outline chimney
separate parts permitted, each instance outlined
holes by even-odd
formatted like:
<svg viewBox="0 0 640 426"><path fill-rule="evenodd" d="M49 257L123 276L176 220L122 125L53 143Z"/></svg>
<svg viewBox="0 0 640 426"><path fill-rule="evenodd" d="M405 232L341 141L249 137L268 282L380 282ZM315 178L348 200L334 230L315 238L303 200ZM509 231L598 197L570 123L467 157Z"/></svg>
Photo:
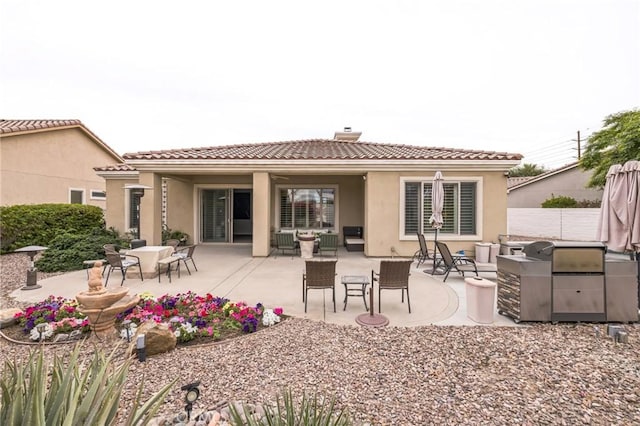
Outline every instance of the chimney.
<svg viewBox="0 0 640 426"><path fill-rule="evenodd" d="M358 141L359 137L361 136L362 132L352 132L352 131L351 127L344 127L344 129L341 133L340 131L335 132L334 136L334 140L357 141Z"/></svg>

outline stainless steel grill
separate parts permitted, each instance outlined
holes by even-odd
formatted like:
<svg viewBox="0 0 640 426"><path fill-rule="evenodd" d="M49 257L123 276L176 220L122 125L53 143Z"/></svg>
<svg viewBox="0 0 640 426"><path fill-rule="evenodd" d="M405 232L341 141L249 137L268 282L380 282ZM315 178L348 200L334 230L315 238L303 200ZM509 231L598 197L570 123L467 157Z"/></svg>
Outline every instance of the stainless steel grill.
<svg viewBox="0 0 640 426"><path fill-rule="evenodd" d="M607 258L605 245L598 242L564 242L536 241L525 246L522 251L523 255L498 256L498 308L501 313L511 316L516 320L551 321L578 321L591 322L614 321L638 321L638 305L635 300L636 286L635 265L628 261Z"/></svg>

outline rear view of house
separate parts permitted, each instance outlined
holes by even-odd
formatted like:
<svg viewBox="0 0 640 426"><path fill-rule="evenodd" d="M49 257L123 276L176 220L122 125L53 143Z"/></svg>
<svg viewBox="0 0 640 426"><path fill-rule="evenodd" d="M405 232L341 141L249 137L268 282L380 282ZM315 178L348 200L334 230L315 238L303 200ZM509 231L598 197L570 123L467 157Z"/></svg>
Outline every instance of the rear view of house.
<svg viewBox="0 0 640 426"><path fill-rule="evenodd" d="M367 256L411 256L417 247L417 232L430 233L430 194L432 180L437 170L444 175L445 221L438 237L448 241L453 249L471 249L477 241L497 240L498 235L506 232L506 173L522 159L519 154L362 142L359 133L347 130L335 133L333 138L245 144L124 154L125 164L95 168L97 174L107 180L108 198L106 224L122 231L137 225L135 212L140 212L141 237L151 244L159 244L164 221L170 228L188 232L193 243L251 243L254 256L269 256L275 231L306 231L338 233L342 245L344 227L360 227L363 231L364 251ZM143 197L136 196L132 184L146 188Z"/></svg>

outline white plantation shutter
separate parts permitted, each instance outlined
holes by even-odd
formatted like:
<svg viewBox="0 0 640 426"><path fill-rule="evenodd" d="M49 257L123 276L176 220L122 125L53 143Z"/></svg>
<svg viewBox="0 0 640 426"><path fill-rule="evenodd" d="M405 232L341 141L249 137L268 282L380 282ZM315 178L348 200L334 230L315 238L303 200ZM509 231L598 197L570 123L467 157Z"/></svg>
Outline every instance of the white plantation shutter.
<svg viewBox="0 0 640 426"><path fill-rule="evenodd" d="M475 235L477 230L477 216L476 212L477 204L477 182L444 182L443 226L438 232L442 234L467 235ZM417 231L426 234L433 234L435 231L428 222L431 215L432 181L423 181L421 182L404 182L404 236L413 236Z"/></svg>
<svg viewBox="0 0 640 426"><path fill-rule="evenodd" d="M406 182L405 187L404 214L404 231L405 235L411 235L417 233L419 229L420 220L419 219L419 205L420 183L416 182Z"/></svg>
<svg viewBox="0 0 640 426"><path fill-rule="evenodd" d="M462 182L460 185L460 234L465 235L472 235L476 234L476 182Z"/></svg>

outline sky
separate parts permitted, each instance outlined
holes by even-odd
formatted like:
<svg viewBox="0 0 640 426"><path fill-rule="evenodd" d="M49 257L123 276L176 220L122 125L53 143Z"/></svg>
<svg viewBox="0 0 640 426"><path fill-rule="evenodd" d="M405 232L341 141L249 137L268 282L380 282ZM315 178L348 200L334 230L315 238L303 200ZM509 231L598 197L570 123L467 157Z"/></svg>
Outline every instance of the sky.
<svg viewBox="0 0 640 426"><path fill-rule="evenodd" d="M330 137L347 126L362 133L361 141L521 153L526 162L554 168L576 160L578 130L583 142L589 134L602 128L606 115L640 107L640 0L616 0L348 1L146 1L67 1L0 0L0 119L78 119L118 153Z"/></svg>

